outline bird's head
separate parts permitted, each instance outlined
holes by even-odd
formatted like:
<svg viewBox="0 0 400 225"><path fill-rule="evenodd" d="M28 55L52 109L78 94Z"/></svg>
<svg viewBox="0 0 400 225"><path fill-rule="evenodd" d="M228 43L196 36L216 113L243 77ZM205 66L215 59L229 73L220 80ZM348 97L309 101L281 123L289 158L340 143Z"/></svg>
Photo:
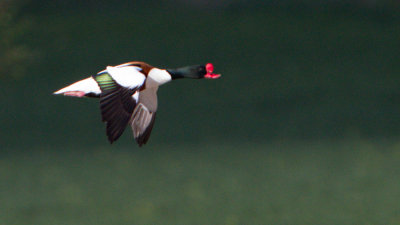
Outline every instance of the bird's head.
<svg viewBox="0 0 400 225"><path fill-rule="evenodd" d="M168 73L171 74L172 79L186 78L199 79L205 78L206 79L216 79L222 76L219 74L214 74L213 72L214 68L213 64L209 63L205 64L207 65L196 65L183 67L175 69L167 69Z"/></svg>

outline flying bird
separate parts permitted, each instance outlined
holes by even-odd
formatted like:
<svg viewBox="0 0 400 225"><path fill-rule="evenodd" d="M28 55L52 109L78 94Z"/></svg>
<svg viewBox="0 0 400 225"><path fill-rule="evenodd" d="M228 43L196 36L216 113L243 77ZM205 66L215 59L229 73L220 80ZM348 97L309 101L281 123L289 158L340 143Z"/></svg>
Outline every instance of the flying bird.
<svg viewBox="0 0 400 225"><path fill-rule="evenodd" d="M53 93L67 96L80 97L90 97L99 98L102 121L106 123L106 133L111 144L120 137L128 124L131 126L134 137L139 146L146 144L150 136L155 120L157 108L157 91L159 86L173 80L184 78L203 79L217 79L222 75L213 73L214 68L212 64L188 66L174 69L162 69L154 67L144 62L134 61L115 66L108 66L103 70L85 79L76 82Z"/></svg>

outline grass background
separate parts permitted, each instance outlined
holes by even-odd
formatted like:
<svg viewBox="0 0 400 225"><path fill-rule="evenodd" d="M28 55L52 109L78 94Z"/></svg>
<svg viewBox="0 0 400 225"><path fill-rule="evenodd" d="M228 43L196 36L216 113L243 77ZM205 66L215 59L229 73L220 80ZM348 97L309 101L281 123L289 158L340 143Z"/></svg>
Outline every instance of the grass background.
<svg viewBox="0 0 400 225"><path fill-rule="evenodd" d="M400 160L399 143L385 141L375 142L360 140L334 142L326 140L317 142L278 142L267 144L239 145L165 146L150 147L144 151L132 151L131 147L112 150L105 148L71 149L32 149L17 154L13 149L9 149L1 158L0 175L1 191L0 220L2 224L218 224L396 224L400 222L398 201L400 184L398 177Z"/></svg>

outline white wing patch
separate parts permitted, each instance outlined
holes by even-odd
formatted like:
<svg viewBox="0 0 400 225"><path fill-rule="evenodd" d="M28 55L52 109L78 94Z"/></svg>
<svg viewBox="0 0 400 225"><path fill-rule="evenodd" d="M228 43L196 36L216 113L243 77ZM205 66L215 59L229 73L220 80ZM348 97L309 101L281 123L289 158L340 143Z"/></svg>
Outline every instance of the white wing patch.
<svg viewBox="0 0 400 225"><path fill-rule="evenodd" d="M144 74L142 74L137 68L139 67L131 66L116 67L108 66L106 70L115 81L115 82L124 87L132 89L132 88L139 87L143 84L146 78Z"/></svg>

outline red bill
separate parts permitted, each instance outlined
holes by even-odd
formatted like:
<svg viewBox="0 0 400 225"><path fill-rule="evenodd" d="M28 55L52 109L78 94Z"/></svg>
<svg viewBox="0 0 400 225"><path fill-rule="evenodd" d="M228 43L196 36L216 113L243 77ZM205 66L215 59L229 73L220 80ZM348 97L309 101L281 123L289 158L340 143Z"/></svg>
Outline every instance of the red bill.
<svg viewBox="0 0 400 225"><path fill-rule="evenodd" d="M204 78L209 79L216 79L222 76L220 75L222 74L214 74L213 72L214 68L213 64L209 63L207 63L205 67L206 67L207 74L204 77Z"/></svg>

